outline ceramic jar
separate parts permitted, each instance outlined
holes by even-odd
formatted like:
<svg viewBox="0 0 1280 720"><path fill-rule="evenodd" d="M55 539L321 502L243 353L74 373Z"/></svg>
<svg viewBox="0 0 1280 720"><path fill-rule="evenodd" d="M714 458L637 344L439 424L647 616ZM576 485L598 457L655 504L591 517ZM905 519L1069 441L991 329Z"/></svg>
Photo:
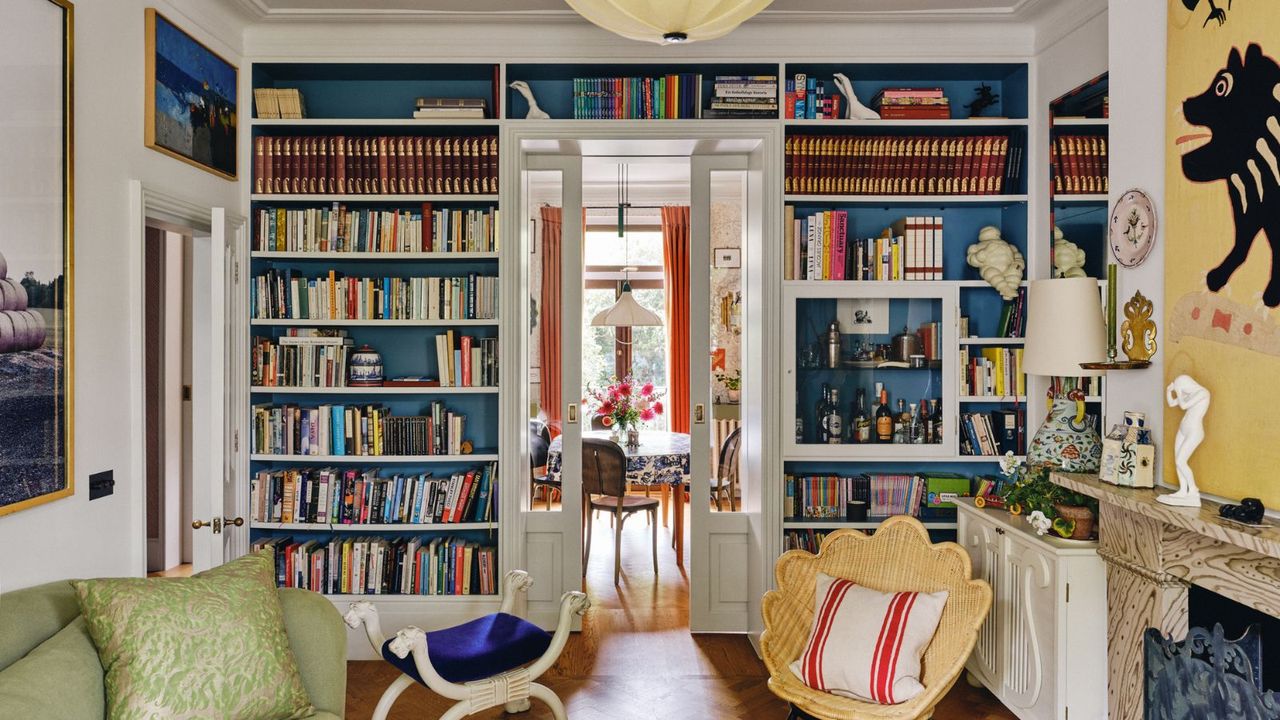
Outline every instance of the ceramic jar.
<svg viewBox="0 0 1280 720"><path fill-rule="evenodd" d="M349 373L348 385L354 387L371 387L382 386L384 377L383 373L382 356L370 346L366 344L351 354L348 360Z"/></svg>
<svg viewBox="0 0 1280 720"><path fill-rule="evenodd" d="M1051 410L1043 425L1029 443L1027 461L1029 465L1046 464L1060 469L1065 472L1080 473L1094 473L1098 471L1102 454L1101 440L1093 426L1094 417L1087 415L1080 421L1076 420L1077 406L1075 401L1065 398L1054 398Z"/></svg>

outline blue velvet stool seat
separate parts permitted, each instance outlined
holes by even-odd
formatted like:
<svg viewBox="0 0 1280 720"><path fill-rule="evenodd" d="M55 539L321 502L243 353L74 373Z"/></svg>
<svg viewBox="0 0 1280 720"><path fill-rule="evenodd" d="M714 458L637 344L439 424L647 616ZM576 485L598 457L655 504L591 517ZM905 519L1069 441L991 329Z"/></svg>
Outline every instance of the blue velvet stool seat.
<svg viewBox="0 0 1280 720"><path fill-rule="evenodd" d="M490 677L529 663L543 655L551 644L552 636L537 626L517 616L499 612L450 628L426 633L429 657L432 665L440 676L449 682L463 683ZM412 655L401 658L390 649L391 640L386 640L381 649L382 657L421 684L427 684L418 671Z"/></svg>

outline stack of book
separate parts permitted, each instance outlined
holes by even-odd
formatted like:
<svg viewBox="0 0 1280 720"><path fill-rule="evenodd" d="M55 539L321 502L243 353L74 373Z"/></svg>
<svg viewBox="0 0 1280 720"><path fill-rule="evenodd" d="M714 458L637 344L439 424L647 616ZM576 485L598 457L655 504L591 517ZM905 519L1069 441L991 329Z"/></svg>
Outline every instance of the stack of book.
<svg viewBox="0 0 1280 720"><path fill-rule="evenodd" d="M348 337L315 331L300 335L288 335L277 338L254 337L251 349L251 381L254 386L295 388L345 387L347 383L347 363L353 341ZM290 329L296 332L310 329Z"/></svg>
<svg viewBox="0 0 1280 720"><path fill-rule="evenodd" d="M256 117L262 119L302 119L306 117L305 105L302 93L296 88L255 88L254 93Z"/></svg>
<svg viewBox="0 0 1280 720"><path fill-rule="evenodd" d="M424 473L379 477L377 470L322 468L302 468L258 471L251 481L251 510L253 522L275 523L340 524L453 524L465 522L486 522L497 516L493 511L497 478L496 463L488 463L479 467L439 477Z"/></svg>
<svg viewBox="0 0 1280 720"><path fill-rule="evenodd" d="M842 115L844 98L838 93L827 94L825 81L810 77L803 73L798 73L786 81L784 100L784 118L789 119L815 119L824 120L839 119Z"/></svg>
<svg viewBox="0 0 1280 720"><path fill-rule="evenodd" d="M716 76L710 109L705 116L719 118L776 118L778 107L778 88L776 76Z"/></svg>
<svg viewBox="0 0 1280 720"><path fill-rule="evenodd" d="M435 401L426 416L395 416L383 405L323 405L313 408L305 408L294 405L254 405L253 410L253 453L266 455L355 456L413 455L460 455L464 445L471 445L463 437L466 416L446 410L441 402Z"/></svg>
<svg viewBox="0 0 1280 720"><path fill-rule="evenodd" d="M789 135L785 144L786 192L792 194L917 195L955 194L960 195L1001 194L1006 187L1017 187L1021 169L1021 147L1012 145L1010 136L829 136Z"/></svg>
<svg viewBox="0 0 1280 720"><path fill-rule="evenodd" d="M1059 134L1053 140L1050 156L1055 194L1067 195L1074 194L1104 194L1109 192L1109 167L1106 135L1075 135Z"/></svg>
<svg viewBox="0 0 1280 720"><path fill-rule="evenodd" d="M494 337L480 338L465 335L455 338L454 330L448 330L435 336L437 367L440 387L495 387L498 383L498 339Z"/></svg>
<svg viewBox="0 0 1280 720"><path fill-rule="evenodd" d="M961 430L960 441L961 454L967 456L999 456L1011 452L1015 455L1022 455L1025 450L1022 416L1021 408L1017 410L1000 410L988 412L972 412L962 413L960 417Z"/></svg>
<svg viewBox="0 0 1280 720"><path fill-rule="evenodd" d="M784 209L786 226L792 228L785 240L786 252L790 262L785 269L785 279L816 280L942 280L943 252L943 222L941 216L909 216L896 222L877 238L848 238L848 212L841 210L816 212L802 217L796 217L796 207L789 205Z"/></svg>
<svg viewBox="0 0 1280 720"><path fill-rule="evenodd" d="M813 553L817 553L826 537L832 531L809 528L798 530L784 530L784 550L801 550Z"/></svg>
<svg viewBox="0 0 1280 720"><path fill-rule="evenodd" d="M498 188L498 142L496 137L340 136L261 136L254 138L254 169L253 192L257 194L451 194L496 193Z"/></svg>
<svg viewBox="0 0 1280 720"><path fill-rule="evenodd" d="M254 542L253 550L270 549L276 557L276 583L281 587L294 587L327 594L380 595L492 595L497 593L497 550L459 537L412 538L342 537L296 541L291 537L275 537Z"/></svg>
<svg viewBox="0 0 1280 720"><path fill-rule="evenodd" d="M464 277L366 278L345 276L331 269L326 277L310 278L296 274L292 268L280 269L272 268L253 279L251 286L252 319L318 320L494 320L497 316L499 282L497 277L483 276L472 273Z"/></svg>
<svg viewBox="0 0 1280 720"><path fill-rule="evenodd" d="M361 252L384 253L419 252L496 252L498 248L498 212L496 208L434 209L432 203L423 203L420 210L383 210L368 208L350 209L335 201L330 207L294 208L266 207L255 210L254 217L256 223L253 244L254 252Z"/></svg>
<svg viewBox="0 0 1280 720"><path fill-rule="evenodd" d="M654 78L642 77L573 78L573 119L694 119L702 117L702 75L685 73L666 75Z"/></svg>
<svg viewBox="0 0 1280 720"><path fill-rule="evenodd" d="M973 354L975 346L961 346L960 356L961 380L961 395L999 398L1026 395L1025 377L1022 367L1023 347L988 347L976 348L977 354Z"/></svg>
<svg viewBox="0 0 1280 720"><path fill-rule="evenodd" d="M882 89L874 95L871 101L871 107L879 112L881 120L901 119L906 120L923 120L950 119L949 99L945 96L942 88L919 88L895 87Z"/></svg>
<svg viewBox="0 0 1280 720"><path fill-rule="evenodd" d="M420 97L415 100L415 110L413 115L414 119L439 119L446 120L469 119L483 119L488 117L488 111L487 100L480 98L454 98Z"/></svg>

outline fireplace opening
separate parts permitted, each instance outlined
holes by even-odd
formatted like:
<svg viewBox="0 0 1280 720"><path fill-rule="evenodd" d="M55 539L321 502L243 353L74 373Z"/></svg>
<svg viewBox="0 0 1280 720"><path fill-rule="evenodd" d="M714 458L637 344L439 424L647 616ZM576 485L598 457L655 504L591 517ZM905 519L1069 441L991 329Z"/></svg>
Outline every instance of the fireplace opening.
<svg viewBox="0 0 1280 720"><path fill-rule="evenodd" d="M1263 689L1280 690L1280 619L1271 616L1200 586L1191 585L1188 597L1188 610L1189 626L1210 629L1217 623L1222 625L1226 639L1240 638L1251 625L1258 625L1262 659L1260 672Z"/></svg>

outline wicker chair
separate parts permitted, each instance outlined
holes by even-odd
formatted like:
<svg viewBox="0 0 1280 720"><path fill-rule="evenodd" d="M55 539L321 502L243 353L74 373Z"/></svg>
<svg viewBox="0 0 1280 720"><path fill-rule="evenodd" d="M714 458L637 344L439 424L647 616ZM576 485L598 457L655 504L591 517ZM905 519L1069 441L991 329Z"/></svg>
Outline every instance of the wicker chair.
<svg viewBox="0 0 1280 720"><path fill-rule="evenodd" d="M991 605L992 593L987 582L971 578L971 562L963 548L952 542L932 544L923 525L914 518L898 516L887 519L871 536L857 530L841 529L826 537L817 555L797 550L784 553L775 564L776 589L766 593L763 600L764 632L761 638L761 650L770 675L768 685L773 693L813 716L830 720L927 719L961 674ZM881 591L949 591L949 595L937 630L922 659L922 694L898 705L882 705L859 701L807 688L788 666L802 654L813 620L816 575L819 571Z"/></svg>

